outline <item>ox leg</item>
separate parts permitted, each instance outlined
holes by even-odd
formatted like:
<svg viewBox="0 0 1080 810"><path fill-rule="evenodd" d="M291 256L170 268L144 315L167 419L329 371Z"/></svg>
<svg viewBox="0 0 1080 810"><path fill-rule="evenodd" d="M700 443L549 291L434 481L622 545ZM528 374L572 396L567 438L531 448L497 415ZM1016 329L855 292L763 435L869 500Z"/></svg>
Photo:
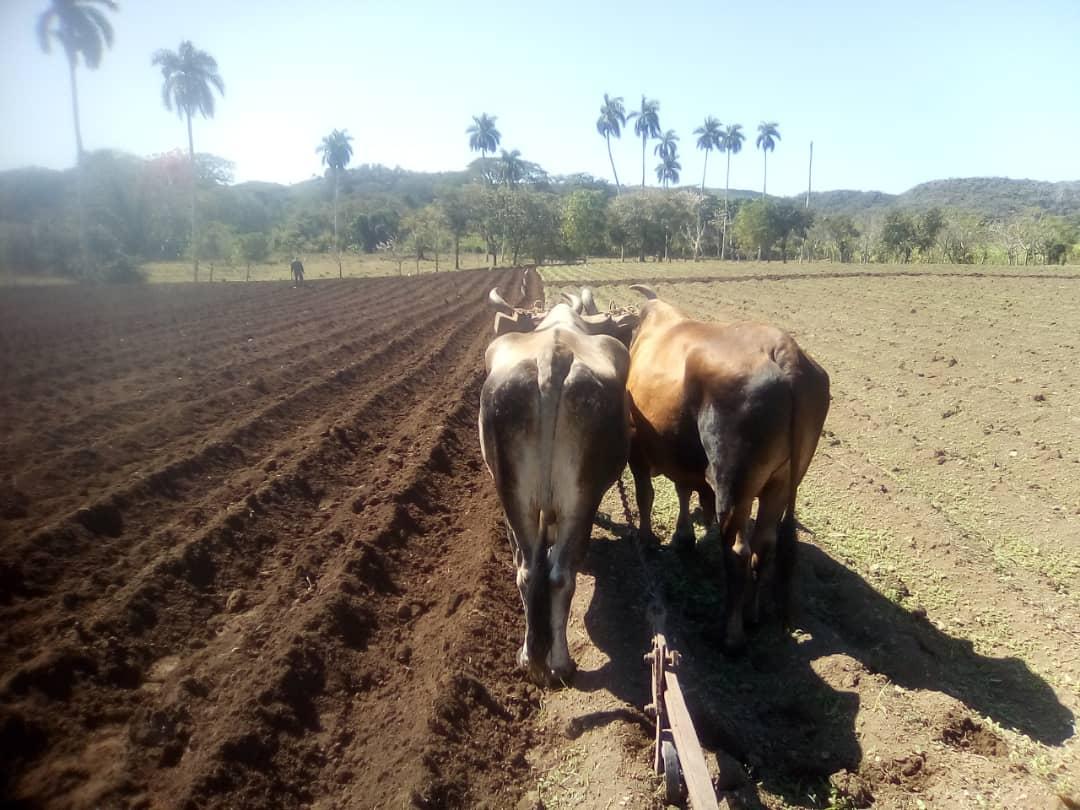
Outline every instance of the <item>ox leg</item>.
<svg viewBox="0 0 1080 810"><path fill-rule="evenodd" d="M652 484L650 471L648 467L643 465L636 465L632 460L630 464L635 486L636 497L639 515L639 538L648 543L655 545L659 542L653 531L651 520L651 515L654 498L654 489Z"/></svg>
<svg viewBox="0 0 1080 810"><path fill-rule="evenodd" d="M696 538L690 515L689 505L690 501L691 489L677 484L675 486L679 504L679 510L676 528L671 539L672 546L677 552L688 552L693 550Z"/></svg>
<svg viewBox="0 0 1080 810"><path fill-rule="evenodd" d="M707 529L712 526L716 519L715 493L710 486L706 485L697 490L702 516L703 524Z"/></svg>
<svg viewBox="0 0 1080 810"><path fill-rule="evenodd" d="M568 520L565 525L559 527L559 538L548 552L548 578L551 603L550 614L552 642L548 662L553 682L567 684L577 670L568 650L567 625L573 596L576 589L576 575L585 552L591 533L591 517ZM595 512L595 508L588 512L590 516Z"/></svg>
<svg viewBox="0 0 1080 810"><path fill-rule="evenodd" d="M730 653L738 652L744 647L746 642L743 609L747 594L747 587L750 577L751 549L746 537L746 529L750 511L749 504L740 504L731 512L724 528L724 564L726 583L725 618L724 646Z"/></svg>
<svg viewBox="0 0 1080 810"><path fill-rule="evenodd" d="M546 574L546 558L543 535L537 536L537 529L530 526L525 512L514 509L518 504L513 504L511 509L507 511L507 520L516 571L516 580L525 615L525 638L518 656L518 663L532 681L542 685L547 681L546 659L551 646L550 625L550 600L548 594L548 578Z"/></svg>
<svg viewBox="0 0 1080 810"><path fill-rule="evenodd" d="M753 531L751 546L752 555L751 560L752 580L748 597L748 619L751 624L756 624L760 621L761 607L761 595L776 579L776 570L778 527L785 508L786 494L785 482L774 478L767 485L759 497L758 512Z"/></svg>

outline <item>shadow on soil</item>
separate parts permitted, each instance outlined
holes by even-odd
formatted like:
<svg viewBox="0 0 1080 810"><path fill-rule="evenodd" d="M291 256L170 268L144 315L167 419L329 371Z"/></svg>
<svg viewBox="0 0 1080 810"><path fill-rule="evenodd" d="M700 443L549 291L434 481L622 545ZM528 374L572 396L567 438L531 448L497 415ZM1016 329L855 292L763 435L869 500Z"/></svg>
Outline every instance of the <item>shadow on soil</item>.
<svg viewBox="0 0 1080 810"><path fill-rule="evenodd" d="M722 749L743 763L753 779L735 794L727 794L737 807L761 807L753 781L798 806L825 806L830 795L828 776L842 770L859 771L863 753L856 732L860 680L870 677L908 689L940 692L956 698L973 711L1046 745L1060 745L1073 734L1073 714L1058 701L1049 685L1017 658L990 658L977 654L969 640L949 636L881 595L863 579L810 543L800 542L795 600L798 635L783 634L772 616L765 619L743 655L733 658L723 655L719 636L723 597L719 542L711 533L699 541L693 554L682 556L666 547L645 554L669 610L666 629L669 642L684 655L680 678L703 745L710 750ZM591 639L611 660L597 671L580 671L573 687L586 691L604 689L639 708L649 701L647 671L641 657L651 644L639 555L632 539L623 536L615 540L593 540L584 569L595 577L595 594L584 619ZM585 716L572 723L589 728L617 718ZM618 535L625 535L625 526L609 526ZM827 670L830 683L818 674Z"/></svg>

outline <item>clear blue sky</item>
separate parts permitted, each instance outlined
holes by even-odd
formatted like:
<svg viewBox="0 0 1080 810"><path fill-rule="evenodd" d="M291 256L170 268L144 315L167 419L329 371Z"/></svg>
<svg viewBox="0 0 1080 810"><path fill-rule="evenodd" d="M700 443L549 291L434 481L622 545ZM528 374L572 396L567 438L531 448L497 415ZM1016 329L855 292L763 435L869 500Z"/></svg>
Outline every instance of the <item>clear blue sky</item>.
<svg viewBox="0 0 1080 810"><path fill-rule="evenodd" d="M753 147L753 131L762 119L778 121L782 139L769 161L769 192L793 194L805 188L808 143L815 141L815 189L856 188L899 192L923 181L946 177L995 175L1056 181L1080 179L1080 0L912 0L902 3L815 0L623 2L543 0L481 4L430 0L326 0L320 2L213 0L120 0L115 45L98 71L79 70L84 140L88 149L110 147L145 155L187 146L183 124L160 105L160 75L149 65L152 52L187 38L216 57L227 86L215 120L196 122L196 147L236 162L236 178L294 182L321 172L314 147L330 128L347 128L354 137L354 164L370 162L421 170L459 169L471 159L464 131L474 113L497 114L505 148L515 148L553 173L584 171L611 179L607 153L594 127L603 92L623 96L631 109L643 93L660 100L661 125L679 133L684 183L701 182L702 159L691 132L708 114L751 131L747 148L732 159L732 186L761 188L761 155ZM37 47L32 24L47 0L0 0L0 169L31 164L60 168L74 163L66 64L58 51L46 57ZM622 182L640 182L640 143L626 136L613 147ZM709 185L723 185L722 161L712 157ZM656 180L650 144L648 166L651 184Z"/></svg>

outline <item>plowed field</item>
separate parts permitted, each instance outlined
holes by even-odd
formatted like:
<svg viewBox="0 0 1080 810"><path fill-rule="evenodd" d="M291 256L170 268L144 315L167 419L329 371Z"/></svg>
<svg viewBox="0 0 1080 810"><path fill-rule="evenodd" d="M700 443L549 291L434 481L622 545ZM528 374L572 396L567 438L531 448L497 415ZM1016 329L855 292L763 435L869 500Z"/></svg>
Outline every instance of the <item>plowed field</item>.
<svg viewBox="0 0 1080 810"><path fill-rule="evenodd" d="M356 807L473 805L482 799L502 807L519 796L530 715L538 697L512 673L519 603L505 557L500 520L475 439L475 409L492 316L480 303L490 286L518 278L510 271L310 284L299 290L282 284L6 291L0 305L0 360L3 480L0 561L0 757L3 796L30 806L286 807L326 803Z"/></svg>
<svg viewBox="0 0 1080 810"><path fill-rule="evenodd" d="M930 273L777 267L739 279L728 264L716 271L609 263L599 270L548 269L550 300L558 279L595 284L598 300L637 303L626 279L643 275L667 298L701 319L758 318L782 325L830 371L834 399L823 440L801 491L796 633L763 625L739 659L722 655L716 627L723 596L716 539L702 532L694 556L656 550L643 572L617 497L610 494L580 577L568 637L580 670L571 688L541 693L513 667L523 621L498 505L479 454L475 418L492 318L483 297L497 283L513 301L521 276L512 270L317 282L298 290L279 283L3 290L0 306L0 805L17 807L290 808L655 808L657 782L649 771L644 576L657 582L668 605L668 634L683 654L683 686L730 808L1053 808L1076 800L1080 698L1080 374L1074 361L1080 321L1076 275ZM674 502L660 486L656 521L670 532Z"/></svg>

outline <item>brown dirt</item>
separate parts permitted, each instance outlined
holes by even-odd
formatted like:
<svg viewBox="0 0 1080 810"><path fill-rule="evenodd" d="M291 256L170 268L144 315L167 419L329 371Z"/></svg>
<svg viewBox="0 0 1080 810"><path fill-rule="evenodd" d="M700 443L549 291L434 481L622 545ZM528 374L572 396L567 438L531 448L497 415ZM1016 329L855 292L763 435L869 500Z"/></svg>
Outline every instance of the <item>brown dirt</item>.
<svg viewBox="0 0 1080 810"><path fill-rule="evenodd" d="M479 302L497 280L515 289L516 272L310 284L299 290L278 284L7 291L0 306L0 406L3 410L0 570L0 794L21 807L265 807L504 806L518 798L529 773L524 757L539 696L513 672L520 606L505 554L500 518L475 439L475 407L491 316Z"/></svg>
<svg viewBox="0 0 1080 810"><path fill-rule="evenodd" d="M1074 723L1080 707L1080 474L1080 415L1075 404L1080 372L1073 360L1080 326L1078 276L904 274L783 274L722 280L648 279L666 297L702 319L758 318L783 325L831 372L833 403L821 446L800 493L799 631L788 637L766 622L742 658L727 659L717 645L717 617L723 598L718 548L709 536L687 560L661 550L654 566L671 605L669 636L684 654L688 698L706 747L732 755L744 765L752 783L724 795L732 807L1052 807L1077 797L1080 754ZM621 282L596 287L599 300L640 301ZM670 532L674 503L659 499ZM618 517L622 510L612 498L607 507Z"/></svg>
<svg viewBox="0 0 1080 810"><path fill-rule="evenodd" d="M516 273L311 283L301 291L279 284L6 291L0 301L0 797L17 807L408 807L631 808L659 806L649 763L642 572L613 494L580 578L568 635L580 672L572 688L541 693L513 668L522 622L498 507L476 446L475 410L491 316L480 303L494 279L515 290ZM766 621L742 658L728 659L718 645L716 617L723 598L715 540L704 538L691 558L660 550L649 561L668 603L669 637L683 654L683 685L713 770L745 775L721 795L729 807L1061 807L1076 797L1080 616L1080 446L1074 335L1080 332L1077 279L892 275L789 278L780 271L760 278L659 284L661 292L703 318L758 316L791 329L832 374L834 401L822 444L800 496L799 632L786 636ZM624 285L610 285L598 297L635 301Z"/></svg>

